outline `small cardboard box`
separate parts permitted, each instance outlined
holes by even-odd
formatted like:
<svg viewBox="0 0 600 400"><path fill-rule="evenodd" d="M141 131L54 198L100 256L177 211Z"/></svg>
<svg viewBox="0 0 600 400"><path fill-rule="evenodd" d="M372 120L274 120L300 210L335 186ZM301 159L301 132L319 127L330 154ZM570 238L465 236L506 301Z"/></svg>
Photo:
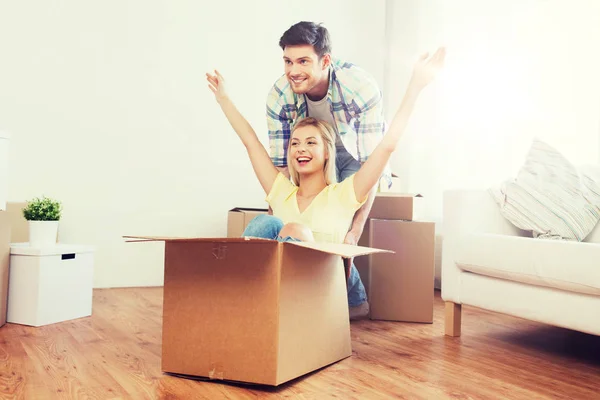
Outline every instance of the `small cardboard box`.
<svg viewBox="0 0 600 400"><path fill-rule="evenodd" d="M27 204L26 202L8 202L6 211L8 215L9 221L11 228L11 243L28 242L29 238L29 226L28 221L24 218L23 214L23 210Z"/></svg>
<svg viewBox="0 0 600 400"><path fill-rule="evenodd" d="M246 227L252 219L261 214L267 214L268 210L264 209L248 208L235 208L230 210L228 214L227 237L233 238L237 237L237 238L241 237Z"/></svg>
<svg viewBox="0 0 600 400"><path fill-rule="evenodd" d="M125 236L137 241L156 240L165 242L165 265L162 344L162 370L168 373L275 386L351 356L351 347L346 282L342 259L385 251L340 244L289 242L285 243L272 240L241 238L170 238Z"/></svg>
<svg viewBox="0 0 600 400"><path fill-rule="evenodd" d="M417 195L389 192L377 192L373 205L369 214L369 218L378 219L403 220L411 221L419 217L420 199L422 196L418 194Z"/></svg>

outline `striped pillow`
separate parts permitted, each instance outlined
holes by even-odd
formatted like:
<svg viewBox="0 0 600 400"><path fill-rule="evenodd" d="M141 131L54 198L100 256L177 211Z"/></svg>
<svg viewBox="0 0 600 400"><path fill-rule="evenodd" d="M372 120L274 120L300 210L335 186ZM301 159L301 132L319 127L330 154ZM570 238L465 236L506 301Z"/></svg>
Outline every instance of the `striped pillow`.
<svg viewBox="0 0 600 400"><path fill-rule="evenodd" d="M580 175L576 167L557 151L542 141L535 139L529 152L525 163L519 172L516 179L503 182L499 187L491 188L490 192L499 205L502 215L518 228L533 232L533 236L538 238L582 241L593 229L600 218L600 183L594 174L585 172Z"/></svg>

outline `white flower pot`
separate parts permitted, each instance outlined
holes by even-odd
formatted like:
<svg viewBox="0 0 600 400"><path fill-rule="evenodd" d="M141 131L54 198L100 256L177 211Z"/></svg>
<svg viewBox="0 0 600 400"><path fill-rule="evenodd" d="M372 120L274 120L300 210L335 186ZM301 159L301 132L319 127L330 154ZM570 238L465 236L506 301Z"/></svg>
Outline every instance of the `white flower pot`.
<svg viewBox="0 0 600 400"><path fill-rule="evenodd" d="M58 221L29 221L29 243L31 247L38 247L51 246L55 245L57 241L58 227Z"/></svg>

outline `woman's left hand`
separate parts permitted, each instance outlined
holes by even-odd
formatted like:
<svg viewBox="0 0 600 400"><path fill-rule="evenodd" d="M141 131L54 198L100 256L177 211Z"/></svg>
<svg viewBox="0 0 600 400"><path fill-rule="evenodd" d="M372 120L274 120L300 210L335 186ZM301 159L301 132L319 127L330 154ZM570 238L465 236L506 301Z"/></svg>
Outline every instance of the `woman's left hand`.
<svg viewBox="0 0 600 400"><path fill-rule="evenodd" d="M416 86L418 89L422 89L434 80L439 71L443 68L446 52L444 47L440 47L430 58L428 53L423 54L416 63L413 71L413 75L411 80L411 84Z"/></svg>
<svg viewBox="0 0 600 400"><path fill-rule="evenodd" d="M206 73L206 77L208 82L208 86L210 90L214 93L216 100L220 103L223 99L227 98L227 94L225 86L225 81L222 75L215 69L215 74Z"/></svg>

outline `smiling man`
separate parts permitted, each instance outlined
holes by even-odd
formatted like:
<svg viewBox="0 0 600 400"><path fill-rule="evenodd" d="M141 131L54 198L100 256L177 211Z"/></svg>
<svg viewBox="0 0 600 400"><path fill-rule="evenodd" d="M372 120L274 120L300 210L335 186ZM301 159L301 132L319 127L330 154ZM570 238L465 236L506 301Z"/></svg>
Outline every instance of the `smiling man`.
<svg viewBox="0 0 600 400"><path fill-rule="evenodd" d="M384 118L381 92L374 78L365 71L350 63L332 57L329 32L322 25L311 22L299 22L288 29L280 39L279 44L283 51L285 74L276 81L267 97L267 118L271 159L278 168L289 176L286 159L291 130L297 121L309 116L328 122L336 132L336 153L337 178L339 182L357 172L384 136L386 125ZM369 311L365 290L353 263L348 284L348 297L351 319L366 317ZM344 242L356 245L361 235L375 196L376 186L364 205L356 214ZM384 174L384 184L390 185L391 175L389 166Z"/></svg>

